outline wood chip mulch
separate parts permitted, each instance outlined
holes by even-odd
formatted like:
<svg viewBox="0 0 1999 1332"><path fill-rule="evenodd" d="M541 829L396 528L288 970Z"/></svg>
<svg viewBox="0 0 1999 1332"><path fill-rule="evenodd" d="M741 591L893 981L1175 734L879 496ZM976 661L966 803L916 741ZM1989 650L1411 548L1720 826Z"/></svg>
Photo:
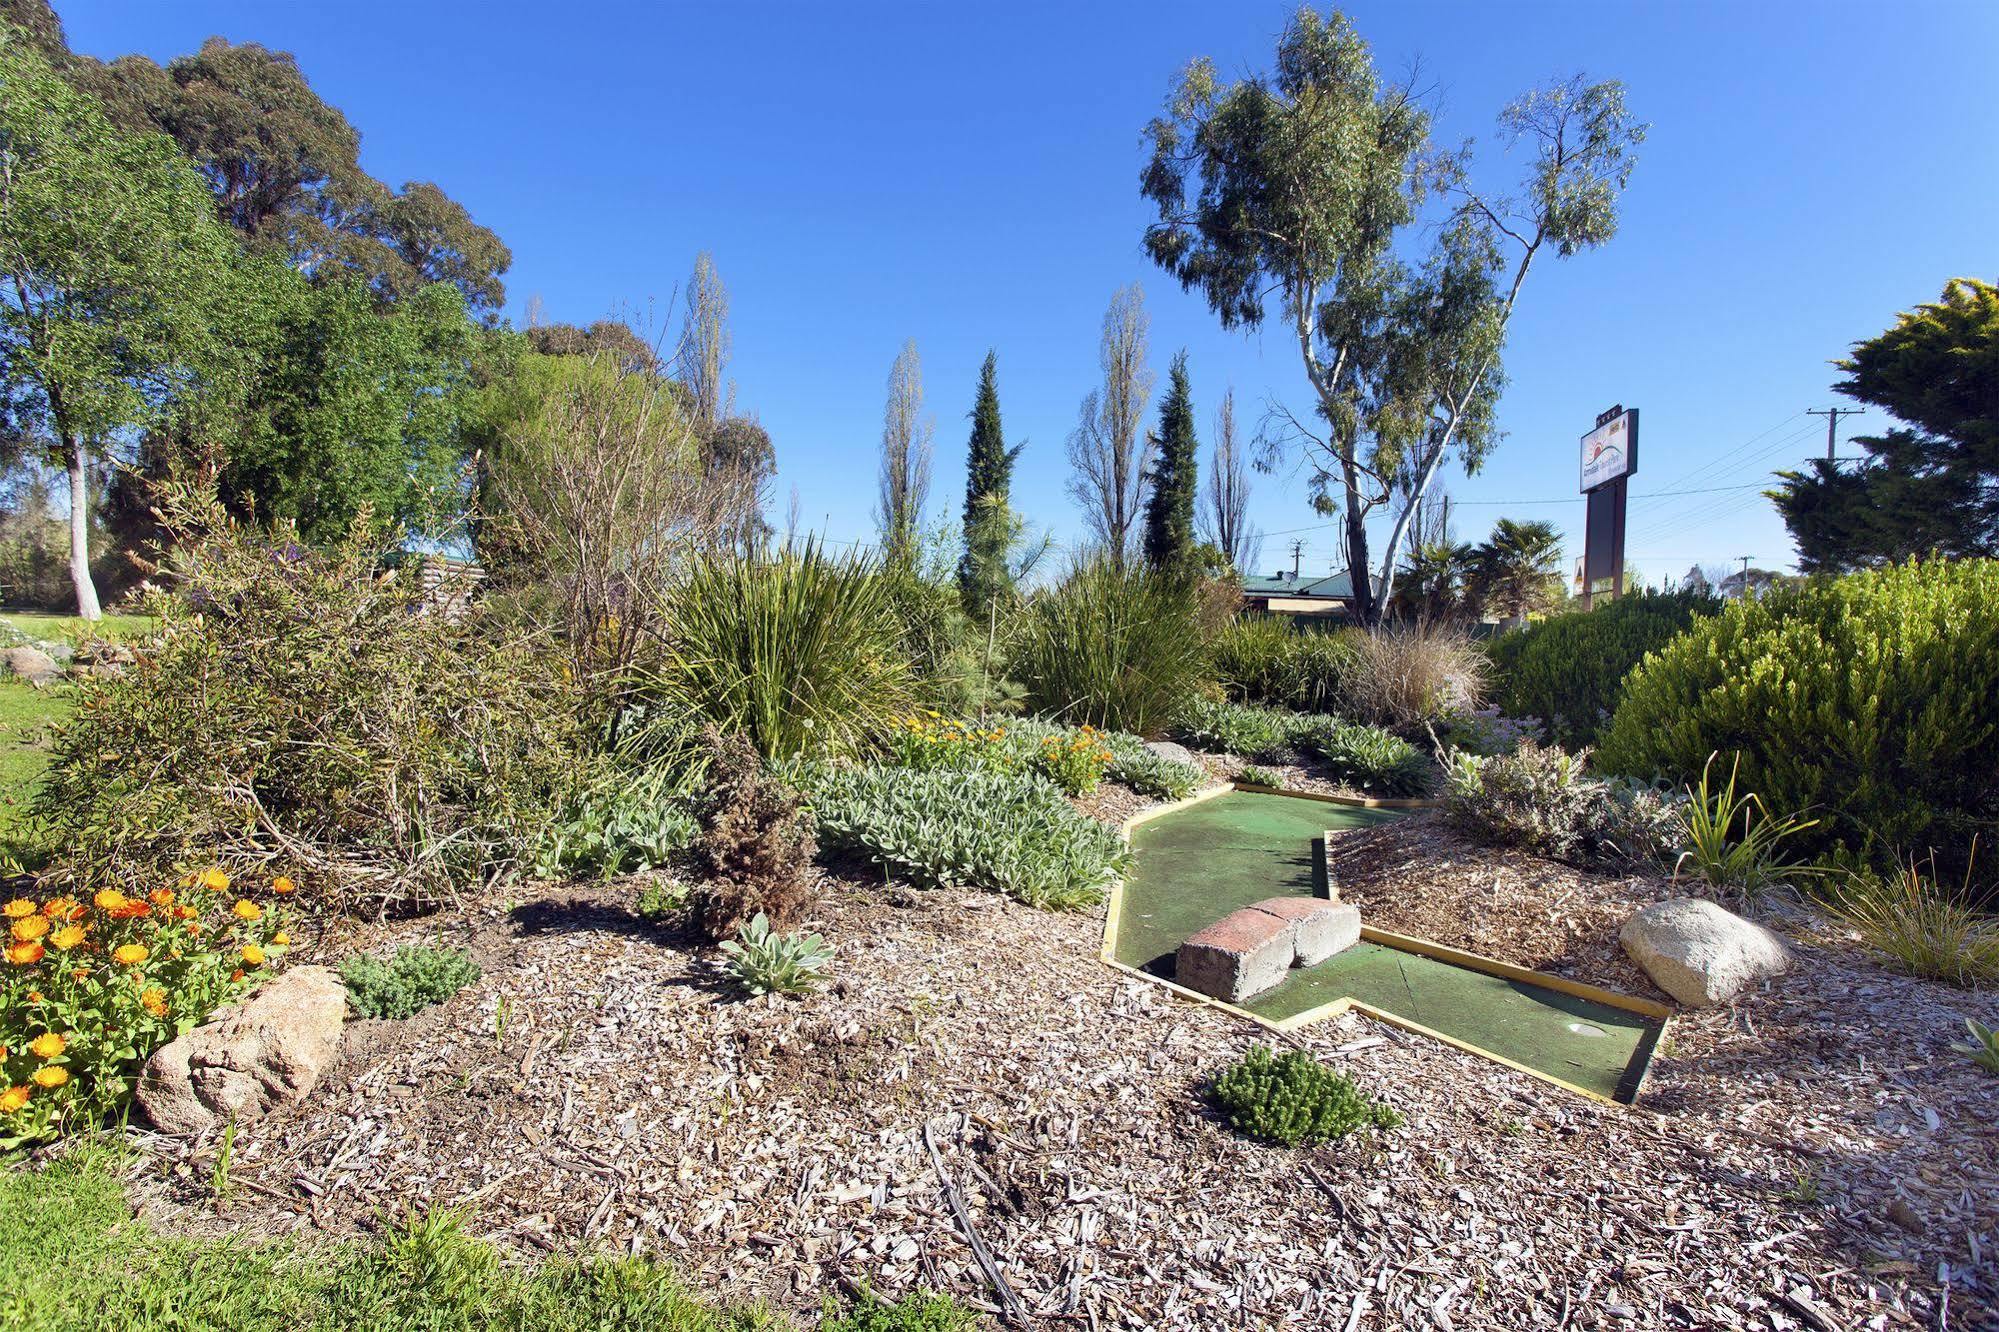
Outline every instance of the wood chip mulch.
<svg viewBox="0 0 1999 1332"><path fill-rule="evenodd" d="M1990 999L1891 974L1809 919L1780 922L1799 940L1800 967L1733 1009L1680 1015L1638 1111L1600 1106L1482 1060L1351 1014L1304 1030L1296 1039L1402 1111L1403 1128L1294 1151L1243 1141L1206 1107L1204 1080L1268 1033L1096 962L1102 912L1055 916L976 892L914 892L859 873L826 876L814 926L836 942L836 984L810 999L737 1000L695 939L632 914L636 885L574 886L313 941L325 955L438 938L474 951L486 971L466 992L404 1023L355 1022L341 1062L301 1108L238 1130L228 1196L208 1190L216 1140L166 1140L134 1130L133 1199L158 1223L191 1233L348 1235L412 1204L466 1207L474 1230L524 1254L602 1250L659 1255L712 1297L765 1298L810 1317L825 1291L943 1289L1020 1326L1146 1329L1962 1328L1991 1325L1999 1293L1999 1083L1944 1047ZM1374 923L1649 994L1615 947L1615 929L1630 908L1667 889L1468 846L1428 817L1336 837L1335 874ZM1100 815L1121 818L1133 801L1105 796Z"/></svg>

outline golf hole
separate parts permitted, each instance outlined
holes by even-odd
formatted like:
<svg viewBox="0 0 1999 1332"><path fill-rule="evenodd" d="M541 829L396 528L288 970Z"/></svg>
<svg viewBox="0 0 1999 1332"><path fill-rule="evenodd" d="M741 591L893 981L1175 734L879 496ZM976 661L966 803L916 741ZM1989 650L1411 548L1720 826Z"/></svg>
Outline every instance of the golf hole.
<svg viewBox="0 0 1999 1332"><path fill-rule="evenodd" d="M1586 1037L1602 1037L1607 1034L1603 1028L1586 1022L1576 1021L1567 1024L1568 1030L1578 1035Z"/></svg>

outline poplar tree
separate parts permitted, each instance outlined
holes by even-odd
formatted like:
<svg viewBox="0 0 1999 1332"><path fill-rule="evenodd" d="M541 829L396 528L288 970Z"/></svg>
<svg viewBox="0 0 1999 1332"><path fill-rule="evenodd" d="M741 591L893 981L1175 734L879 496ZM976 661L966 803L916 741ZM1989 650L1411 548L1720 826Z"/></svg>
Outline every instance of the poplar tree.
<svg viewBox="0 0 1999 1332"><path fill-rule="evenodd" d="M1156 460L1150 474L1151 490L1147 501L1144 546L1147 563L1158 572L1173 572L1185 567L1194 545L1194 512L1198 484L1197 445L1185 350L1176 355L1170 368L1168 388L1161 406L1160 428L1155 440Z"/></svg>
<svg viewBox="0 0 1999 1332"><path fill-rule="evenodd" d="M1012 580L1007 558L1014 536L1014 521L1009 502L1011 475L1020 447L1008 448L1004 441L996 378L996 355L989 351L982 367L974 408L968 450L966 499L963 520L964 550L959 569L960 594L967 614L977 621L985 619L991 608L1011 591Z"/></svg>

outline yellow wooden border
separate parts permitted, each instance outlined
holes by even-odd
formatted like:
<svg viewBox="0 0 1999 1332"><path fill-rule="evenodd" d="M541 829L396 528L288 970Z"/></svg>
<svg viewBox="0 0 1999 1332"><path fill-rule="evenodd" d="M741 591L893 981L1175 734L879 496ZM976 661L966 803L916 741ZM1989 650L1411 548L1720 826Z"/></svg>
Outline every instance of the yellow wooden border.
<svg viewBox="0 0 1999 1332"><path fill-rule="evenodd" d="M1351 1010L1405 1031L1432 1039L1601 1104L1631 1111L1640 1108L1525 1065L1497 1053L1347 996L1282 1019L1271 1019L1118 961L1114 953L1125 885L1121 878L1109 897L1099 960L1107 967L1161 987L1176 996L1250 1022L1286 1037L1305 1027ZM1652 1039L1654 1048L1664 1039L1674 1010L1667 1005L1547 973L1542 973L1432 941L1362 926L1362 939L1487 974L1532 985L1658 1020L1660 1026ZM1128 843L1132 829L1149 821L1237 790L1354 805L1364 803L1357 799L1236 783L1207 789L1183 800L1152 807L1127 818L1118 830ZM1649 1074L1650 1053L1633 1092L1634 1102Z"/></svg>
<svg viewBox="0 0 1999 1332"><path fill-rule="evenodd" d="M1276 795L1353 807L1401 810L1413 810L1437 808L1439 804L1437 800L1425 797L1395 798L1381 797L1360 797L1318 792L1294 790L1238 781L1233 781L1232 789L1251 793Z"/></svg>

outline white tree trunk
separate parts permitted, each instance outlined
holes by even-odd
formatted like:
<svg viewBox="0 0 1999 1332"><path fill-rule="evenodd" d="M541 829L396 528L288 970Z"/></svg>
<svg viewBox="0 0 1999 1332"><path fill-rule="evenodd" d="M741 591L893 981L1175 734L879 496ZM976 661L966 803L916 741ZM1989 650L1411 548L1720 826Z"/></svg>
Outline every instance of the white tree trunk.
<svg viewBox="0 0 1999 1332"><path fill-rule="evenodd" d="M80 440L71 439L67 453L70 494L70 561L79 617L87 621L101 620L101 608L90 570L88 477L84 449Z"/></svg>

